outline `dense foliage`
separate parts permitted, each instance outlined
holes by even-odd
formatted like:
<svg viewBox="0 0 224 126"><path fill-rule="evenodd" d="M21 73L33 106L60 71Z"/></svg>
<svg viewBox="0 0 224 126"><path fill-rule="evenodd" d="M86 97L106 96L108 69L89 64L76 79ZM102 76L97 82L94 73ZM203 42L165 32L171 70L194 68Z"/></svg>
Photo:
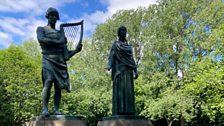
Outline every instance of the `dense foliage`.
<svg viewBox="0 0 224 126"><path fill-rule="evenodd" d="M155 125L160 125L165 123L168 126L190 126L194 125L211 126L211 125L222 126L224 117L224 43L224 0L159 0L157 5L151 5L147 8L139 8L136 10L120 10L104 23L98 26L91 39L83 42L83 50L68 62L70 76L72 87L72 93L67 93L63 92L61 108L64 113L70 115L83 115L91 125L95 125L102 117L111 115L111 84L110 73L106 71L108 56L112 43L117 37L117 30L119 26L124 25L128 28L128 40L133 47L135 59L138 64L140 76L135 82L136 114L143 115L152 120ZM39 46L37 42L33 40L29 40L20 46L11 46L6 49L0 50L0 119L0 126L17 126L27 121L33 116L38 115L41 110L41 91L42 87L41 76L41 56ZM50 108L52 108L52 97L50 103Z"/></svg>

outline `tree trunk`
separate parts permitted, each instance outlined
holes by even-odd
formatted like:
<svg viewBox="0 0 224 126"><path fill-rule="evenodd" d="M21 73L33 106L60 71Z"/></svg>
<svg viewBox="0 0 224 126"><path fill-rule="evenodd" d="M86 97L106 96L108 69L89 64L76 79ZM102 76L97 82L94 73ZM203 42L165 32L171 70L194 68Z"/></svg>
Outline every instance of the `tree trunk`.
<svg viewBox="0 0 224 126"><path fill-rule="evenodd" d="M171 126L173 122L172 120L168 125L169 126Z"/></svg>
<svg viewBox="0 0 224 126"><path fill-rule="evenodd" d="M174 121L169 121L166 117L167 126L171 126L173 122Z"/></svg>
<svg viewBox="0 0 224 126"><path fill-rule="evenodd" d="M180 126L185 126L185 119L181 117L180 122Z"/></svg>

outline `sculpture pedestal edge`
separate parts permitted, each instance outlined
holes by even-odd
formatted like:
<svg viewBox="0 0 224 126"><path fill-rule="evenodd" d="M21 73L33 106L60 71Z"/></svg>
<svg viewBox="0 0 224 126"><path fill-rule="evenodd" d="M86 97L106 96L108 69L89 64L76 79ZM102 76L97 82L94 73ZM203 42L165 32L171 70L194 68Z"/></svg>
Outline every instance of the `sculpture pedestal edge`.
<svg viewBox="0 0 224 126"><path fill-rule="evenodd" d="M25 126L87 126L86 122L85 122L83 117L79 116L73 116L57 115L53 115L48 117L37 116L32 118L30 122L26 123Z"/></svg>
<svg viewBox="0 0 224 126"><path fill-rule="evenodd" d="M153 126L151 122L152 121L147 120L144 116L140 116L128 115L115 115L117 116L105 117L101 120L103 121L99 121L97 126Z"/></svg>

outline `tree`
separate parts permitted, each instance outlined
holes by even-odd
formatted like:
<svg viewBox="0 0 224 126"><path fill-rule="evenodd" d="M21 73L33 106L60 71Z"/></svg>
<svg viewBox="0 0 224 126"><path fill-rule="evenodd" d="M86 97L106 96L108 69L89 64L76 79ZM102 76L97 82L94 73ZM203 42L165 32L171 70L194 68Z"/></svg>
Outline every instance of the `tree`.
<svg viewBox="0 0 224 126"><path fill-rule="evenodd" d="M7 126L8 125L20 125L26 121L28 121L30 117L37 115L37 114L41 108L40 101L40 90L37 89L39 89L41 85L40 78L40 64L35 62L34 62L33 58L28 55L20 48L13 45L8 48L0 51L0 70L1 76L0 74L1 86L1 96L3 96L3 99L1 105L1 121L0 123Z"/></svg>
<svg viewBox="0 0 224 126"><path fill-rule="evenodd" d="M192 67L188 70L188 73L186 79L184 80L186 84L186 88L185 86L184 91L185 92L191 96L194 100L195 101L194 106L197 110L196 116L197 114L196 120L201 122L202 123L216 122L217 123L221 122L223 119L222 115L224 111L223 106L223 100L224 94L223 96L224 87L223 83L224 83L223 75L224 71L223 63L219 63L213 62L211 58L205 58L200 62L196 62L192 63ZM211 121L205 122L202 117L207 118Z"/></svg>
<svg viewBox="0 0 224 126"><path fill-rule="evenodd" d="M107 20L104 24L98 26L93 37L93 42L96 48L103 56L103 58L107 57L108 50L113 40L116 36L116 30L120 25L125 24L129 32L129 40L133 45L134 49L141 47L141 53L136 53L135 58L141 57L139 67L140 77L136 82L135 88L136 92L137 111L140 113L146 108L152 104L144 99L156 100L161 100L166 99L164 92L175 86L173 92L178 92L182 97L192 98L194 105L198 101L193 97L196 95L191 95L186 91L189 83L184 80L191 80L195 76L189 76L192 68L194 68L193 64L201 63L206 58L211 58L215 66L223 62L223 38L221 34L223 33L223 22L221 14L223 7L222 1L214 0L216 1L205 0L201 1L169 0L160 0L158 5L150 5L147 9L143 8L132 10L120 11L113 15L111 19ZM192 107L196 109L193 117L197 118L196 115L204 117L202 113L198 113L202 108L194 106ZM212 118L208 117L211 122L215 118L220 118L218 113ZM180 80L173 83L169 83L178 76ZM193 124L200 124L200 121L197 121ZM218 82L223 78L217 78ZM201 119L206 121L207 117L206 117ZM204 82L200 81L198 85ZM209 102L202 100L207 104ZM187 108L184 112L188 112ZM156 103L160 104L160 102L153 102ZM201 77L205 80L207 78ZM218 97L219 100L222 97ZM205 113L209 113L207 110Z"/></svg>

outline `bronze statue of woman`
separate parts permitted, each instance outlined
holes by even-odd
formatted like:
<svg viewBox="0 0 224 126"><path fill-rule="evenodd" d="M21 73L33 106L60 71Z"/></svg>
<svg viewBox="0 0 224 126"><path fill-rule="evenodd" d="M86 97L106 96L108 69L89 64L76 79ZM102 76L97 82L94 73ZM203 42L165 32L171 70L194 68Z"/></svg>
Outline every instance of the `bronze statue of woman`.
<svg viewBox="0 0 224 126"><path fill-rule="evenodd" d="M81 51L82 47L81 43L76 49L77 50L68 51L66 47L67 47L67 40L63 32L60 31L55 29L55 26L58 19L59 21L59 15L58 11L54 8L49 8L46 13L45 17L48 19L48 23L46 26L37 28L37 38L42 50L42 78L43 82L42 97L42 101L43 109L41 115L46 116L50 115L49 114L48 109L48 104L50 96L50 92L53 82L54 84L54 114L56 115L60 115L62 114L59 110L60 101L61 97L61 90L64 89L70 92L70 87L69 76L67 70L67 66L66 61L77 53Z"/></svg>
<svg viewBox="0 0 224 126"><path fill-rule="evenodd" d="M112 101L112 115L133 115L135 114L134 91L134 80L132 79L137 79L138 75L137 66L133 58L133 55L132 46L129 45L126 39L127 30L126 27L122 26L118 29L118 41L114 42L110 51L109 57L108 70L112 69L113 92ZM135 73L135 76L132 74Z"/></svg>

